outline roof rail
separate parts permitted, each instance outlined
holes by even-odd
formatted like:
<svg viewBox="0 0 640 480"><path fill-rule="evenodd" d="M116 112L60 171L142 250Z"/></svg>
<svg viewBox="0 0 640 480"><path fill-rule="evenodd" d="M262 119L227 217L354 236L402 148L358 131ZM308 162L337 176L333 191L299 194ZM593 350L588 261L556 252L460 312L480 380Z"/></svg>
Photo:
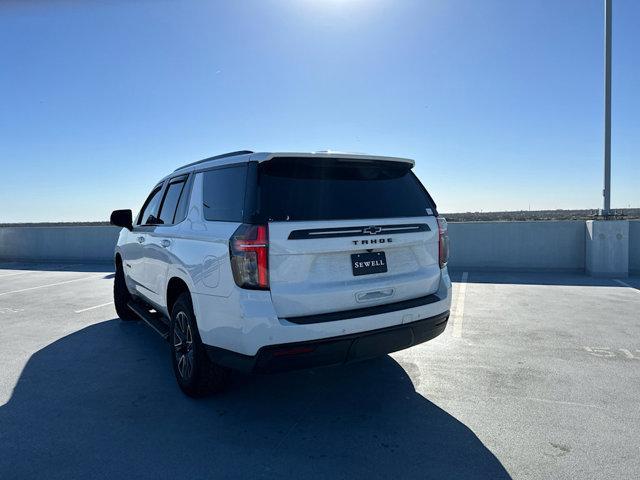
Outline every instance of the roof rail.
<svg viewBox="0 0 640 480"><path fill-rule="evenodd" d="M211 157L187 164L180 167L173 171L176 171L192 166L213 160L215 160L233 156L255 153L253 151L247 150L240 150L226 153Z"/></svg>

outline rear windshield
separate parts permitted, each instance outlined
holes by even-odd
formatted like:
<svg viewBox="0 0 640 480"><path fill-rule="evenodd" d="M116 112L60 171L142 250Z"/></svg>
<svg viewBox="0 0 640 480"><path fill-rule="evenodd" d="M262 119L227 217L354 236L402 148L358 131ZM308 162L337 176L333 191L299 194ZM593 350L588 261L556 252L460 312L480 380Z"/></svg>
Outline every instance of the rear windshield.
<svg viewBox="0 0 640 480"><path fill-rule="evenodd" d="M259 164L259 216L268 221L307 221L424 216L432 214L436 208L428 194L411 170L409 164L383 161L357 161L346 159L323 160L298 158L279 158Z"/></svg>

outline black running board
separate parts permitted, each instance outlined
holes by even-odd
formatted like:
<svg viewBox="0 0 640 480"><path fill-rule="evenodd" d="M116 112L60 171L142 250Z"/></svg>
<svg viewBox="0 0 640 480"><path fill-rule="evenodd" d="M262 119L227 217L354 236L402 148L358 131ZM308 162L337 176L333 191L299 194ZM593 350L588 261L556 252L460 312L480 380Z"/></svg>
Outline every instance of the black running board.
<svg viewBox="0 0 640 480"><path fill-rule="evenodd" d="M169 327L163 316L159 313L154 311L153 312L136 302L130 302L126 305L151 328L164 339L167 340L169 336Z"/></svg>

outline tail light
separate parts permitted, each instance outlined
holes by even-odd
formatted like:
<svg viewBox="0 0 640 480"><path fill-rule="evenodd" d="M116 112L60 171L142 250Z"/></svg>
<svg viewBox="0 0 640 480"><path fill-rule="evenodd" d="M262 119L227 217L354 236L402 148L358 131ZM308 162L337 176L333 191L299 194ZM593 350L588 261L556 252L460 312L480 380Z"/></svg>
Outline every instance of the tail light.
<svg viewBox="0 0 640 480"><path fill-rule="evenodd" d="M447 264L449 256L449 242L447 222L444 217L437 217L439 237L439 264L441 269L445 267Z"/></svg>
<svg viewBox="0 0 640 480"><path fill-rule="evenodd" d="M234 233L229 242L231 265L235 282L240 288L269 290L268 271L268 230L266 225L261 225L241 224Z"/></svg>

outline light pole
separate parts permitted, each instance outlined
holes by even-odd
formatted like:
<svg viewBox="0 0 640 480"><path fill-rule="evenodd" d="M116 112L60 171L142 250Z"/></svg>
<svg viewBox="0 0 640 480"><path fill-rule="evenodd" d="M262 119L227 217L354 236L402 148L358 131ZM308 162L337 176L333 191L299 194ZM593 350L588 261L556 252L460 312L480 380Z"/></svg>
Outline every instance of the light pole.
<svg viewBox="0 0 640 480"><path fill-rule="evenodd" d="M612 0L605 0L605 101L604 162L604 187L603 191L604 201L603 216L608 217L610 214L610 202L611 188L610 190L611 176L611 54L612 32Z"/></svg>

